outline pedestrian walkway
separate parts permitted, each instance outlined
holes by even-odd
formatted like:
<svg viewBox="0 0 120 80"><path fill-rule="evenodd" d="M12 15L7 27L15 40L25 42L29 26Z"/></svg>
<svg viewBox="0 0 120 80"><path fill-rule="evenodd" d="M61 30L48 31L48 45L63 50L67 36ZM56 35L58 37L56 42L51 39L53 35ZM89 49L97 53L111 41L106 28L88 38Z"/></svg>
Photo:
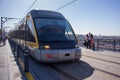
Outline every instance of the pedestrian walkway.
<svg viewBox="0 0 120 80"><path fill-rule="evenodd" d="M120 52L117 52L105 50L99 51L101 50L95 51L93 51L89 49L82 48L82 55L83 55L96 58L100 58L111 62L116 62L114 63L120 64Z"/></svg>
<svg viewBox="0 0 120 80"><path fill-rule="evenodd" d="M0 80L22 80L22 76L19 69L14 57L11 50L10 46L8 42L8 41L7 39L6 44L5 46L1 46L0 44Z"/></svg>
<svg viewBox="0 0 120 80"><path fill-rule="evenodd" d="M81 60L86 62L94 68L94 73L88 78L85 79L87 80L120 80L120 52L117 52L105 50L100 50L94 51L89 49L83 48L82 49L82 56Z"/></svg>

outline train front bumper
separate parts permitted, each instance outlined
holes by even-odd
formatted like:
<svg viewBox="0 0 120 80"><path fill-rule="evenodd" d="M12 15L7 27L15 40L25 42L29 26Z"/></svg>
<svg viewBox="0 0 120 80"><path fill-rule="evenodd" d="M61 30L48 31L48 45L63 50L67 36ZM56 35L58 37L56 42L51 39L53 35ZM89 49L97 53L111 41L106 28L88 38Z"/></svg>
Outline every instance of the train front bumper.
<svg viewBox="0 0 120 80"><path fill-rule="evenodd" d="M64 49L60 50L62 49L58 50L41 50L41 54L40 59L41 62L49 62L47 63L52 62L62 62L66 61L79 60L81 56L81 49L79 48L75 49L77 48L73 49Z"/></svg>

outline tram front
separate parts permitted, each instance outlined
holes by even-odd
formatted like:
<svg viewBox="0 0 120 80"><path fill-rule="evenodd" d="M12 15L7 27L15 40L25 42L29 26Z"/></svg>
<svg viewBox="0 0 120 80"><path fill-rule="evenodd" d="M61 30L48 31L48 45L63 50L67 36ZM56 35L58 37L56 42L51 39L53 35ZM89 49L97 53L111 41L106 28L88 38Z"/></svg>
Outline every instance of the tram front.
<svg viewBox="0 0 120 80"><path fill-rule="evenodd" d="M78 46L78 42L75 35L73 30L69 23L65 18L63 19L59 18L55 18L51 17L51 14L50 17L39 17L34 19L34 22L35 24L38 37L40 52L40 61L45 62L57 62L66 61L75 60L79 60L79 59L81 56L81 50Z"/></svg>

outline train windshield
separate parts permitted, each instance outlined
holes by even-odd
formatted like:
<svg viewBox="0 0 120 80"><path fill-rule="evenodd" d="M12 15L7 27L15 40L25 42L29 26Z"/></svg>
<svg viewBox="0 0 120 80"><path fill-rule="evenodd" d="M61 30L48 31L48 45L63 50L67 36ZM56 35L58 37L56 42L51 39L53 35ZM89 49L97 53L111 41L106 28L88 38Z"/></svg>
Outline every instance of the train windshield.
<svg viewBox="0 0 120 80"><path fill-rule="evenodd" d="M77 43L76 38L70 25L67 20L62 20L52 19L40 18L36 18L35 21L36 28L37 30L39 43L43 45L47 44L51 46L53 47L51 48L58 48L56 47L61 48L63 48L63 45L65 45L64 48L71 48L75 47L76 41Z"/></svg>

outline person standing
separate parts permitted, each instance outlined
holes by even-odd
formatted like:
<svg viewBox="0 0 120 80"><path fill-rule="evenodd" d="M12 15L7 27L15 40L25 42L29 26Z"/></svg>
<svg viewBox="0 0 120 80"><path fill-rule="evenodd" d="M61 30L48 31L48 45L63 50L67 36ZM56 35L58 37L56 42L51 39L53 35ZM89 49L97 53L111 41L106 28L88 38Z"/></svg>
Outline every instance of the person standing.
<svg viewBox="0 0 120 80"><path fill-rule="evenodd" d="M95 49L95 46L93 34L91 34L90 37L90 45L94 52Z"/></svg>
<svg viewBox="0 0 120 80"><path fill-rule="evenodd" d="M2 35L2 39L3 47L6 43L6 35L5 31L3 31Z"/></svg>
<svg viewBox="0 0 120 80"><path fill-rule="evenodd" d="M85 41L85 43L84 43L86 47L87 49L89 45L89 38L88 34L86 34Z"/></svg>
<svg viewBox="0 0 120 80"><path fill-rule="evenodd" d="M90 43L91 41L91 33L89 31L88 38L88 45L90 49L91 47Z"/></svg>

